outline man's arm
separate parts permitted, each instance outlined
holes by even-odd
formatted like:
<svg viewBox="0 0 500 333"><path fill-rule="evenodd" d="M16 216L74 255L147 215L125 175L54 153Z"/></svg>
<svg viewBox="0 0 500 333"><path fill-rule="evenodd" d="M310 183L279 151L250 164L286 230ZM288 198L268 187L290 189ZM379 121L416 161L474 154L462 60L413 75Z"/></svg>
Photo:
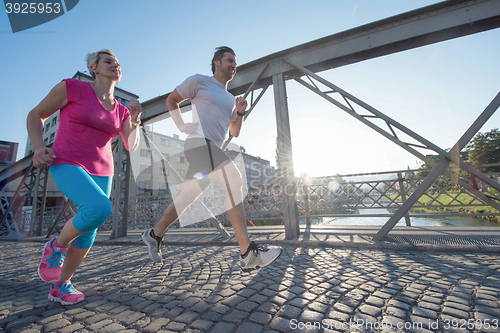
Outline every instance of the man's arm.
<svg viewBox="0 0 500 333"><path fill-rule="evenodd" d="M178 92L177 89L174 89L167 98L166 103L168 109L171 116L179 130L184 133L189 134L193 133L196 129L198 123L185 123L182 118L181 112L179 106L180 103L185 100Z"/></svg>
<svg viewBox="0 0 500 333"><path fill-rule="evenodd" d="M238 115L235 120L231 121L229 127L229 129L233 137L238 137L241 131L243 123L244 116L240 116ZM239 114L244 114L247 106L247 101L241 97L237 97L236 100L236 112L241 113Z"/></svg>

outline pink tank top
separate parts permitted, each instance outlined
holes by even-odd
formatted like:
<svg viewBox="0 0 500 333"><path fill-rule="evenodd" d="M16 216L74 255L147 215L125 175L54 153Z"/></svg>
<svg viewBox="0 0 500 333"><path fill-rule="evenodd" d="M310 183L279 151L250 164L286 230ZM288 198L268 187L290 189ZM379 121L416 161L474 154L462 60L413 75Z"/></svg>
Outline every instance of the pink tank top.
<svg viewBox="0 0 500 333"><path fill-rule="evenodd" d="M60 110L60 119L55 141L52 148L57 157L48 165L68 164L80 166L93 176L111 176L115 173L111 145L111 141L121 130L122 122L130 116L129 110L115 99L114 109L110 112L103 107L89 82L80 81L75 79L65 79L68 104Z"/></svg>

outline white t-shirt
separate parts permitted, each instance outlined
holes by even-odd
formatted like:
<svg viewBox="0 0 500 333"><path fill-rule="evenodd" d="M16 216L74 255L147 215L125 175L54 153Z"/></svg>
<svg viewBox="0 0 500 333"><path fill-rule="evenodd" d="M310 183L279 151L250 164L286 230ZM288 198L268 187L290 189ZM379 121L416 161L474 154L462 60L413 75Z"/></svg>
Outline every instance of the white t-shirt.
<svg viewBox="0 0 500 333"><path fill-rule="evenodd" d="M235 120L237 116L235 108L236 98L226 90L226 86L222 84L212 76L208 76L197 74L188 78L176 88L181 97L186 99L190 99L193 107L192 116L192 121L199 123L195 132L189 135L186 139L193 138L206 138L221 146L225 139L229 128L230 121Z"/></svg>

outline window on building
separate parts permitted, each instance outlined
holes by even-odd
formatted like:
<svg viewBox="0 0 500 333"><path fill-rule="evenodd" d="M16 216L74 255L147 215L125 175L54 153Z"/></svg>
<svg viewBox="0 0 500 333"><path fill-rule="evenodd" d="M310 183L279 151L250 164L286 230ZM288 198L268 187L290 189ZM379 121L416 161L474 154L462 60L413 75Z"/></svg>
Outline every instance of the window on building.
<svg viewBox="0 0 500 333"><path fill-rule="evenodd" d="M55 133L51 133L50 135L49 142L52 143L53 142L55 137Z"/></svg>
<svg viewBox="0 0 500 333"><path fill-rule="evenodd" d="M184 157L178 156L176 156L176 162L180 163L184 163Z"/></svg>
<svg viewBox="0 0 500 333"><path fill-rule="evenodd" d="M178 174L182 177L186 176L185 175L185 171L183 170L177 170Z"/></svg>
<svg viewBox="0 0 500 333"><path fill-rule="evenodd" d="M160 175L166 175L168 176L169 174L168 169L166 169L162 167L160 167Z"/></svg>
<svg viewBox="0 0 500 333"><path fill-rule="evenodd" d="M178 141L176 145L177 149L179 149L183 150L184 148L184 144L179 142Z"/></svg>
<svg viewBox="0 0 500 333"><path fill-rule="evenodd" d="M57 123L57 116L55 116L52 120L52 126L55 126Z"/></svg>
<svg viewBox="0 0 500 333"><path fill-rule="evenodd" d="M167 154L163 153L164 158L168 161L169 161L169 154Z"/></svg>
<svg viewBox="0 0 500 333"><path fill-rule="evenodd" d="M161 145L168 146L170 146L170 141L169 139L161 138Z"/></svg>
<svg viewBox="0 0 500 333"><path fill-rule="evenodd" d="M249 170L250 166L248 163L247 163L245 163L245 168L248 168Z"/></svg>
<svg viewBox="0 0 500 333"><path fill-rule="evenodd" d="M162 191L167 191L168 189L168 184L164 183L159 183L159 190Z"/></svg>
<svg viewBox="0 0 500 333"><path fill-rule="evenodd" d="M148 165L140 165L140 168L139 169L142 174L142 172L146 173L150 173L150 169Z"/></svg>
<svg viewBox="0 0 500 333"><path fill-rule="evenodd" d="M45 132L49 132L48 131L50 128L50 123L47 123L45 127Z"/></svg>
<svg viewBox="0 0 500 333"><path fill-rule="evenodd" d="M149 191L150 187L150 186L149 182L139 182L138 184L138 188L141 190Z"/></svg>
<svg viewBox="0 0 500 333"><path fill-rule="evenodd" d="M150 150L142 149L141 148L140 155L142 157L149 157L150 159L151 155L151 151Z"/></svg>
<svg viewBox="0 0 500 333"><path fill-rule="evenodd" d="M49 144L48 143L48 138L47 136L44 140L45 145Z"/></svg>

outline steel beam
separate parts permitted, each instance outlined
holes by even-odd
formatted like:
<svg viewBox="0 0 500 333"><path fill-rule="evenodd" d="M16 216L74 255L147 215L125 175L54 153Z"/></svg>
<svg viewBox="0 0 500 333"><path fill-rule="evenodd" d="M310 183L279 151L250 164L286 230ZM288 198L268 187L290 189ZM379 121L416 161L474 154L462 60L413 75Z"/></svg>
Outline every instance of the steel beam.
<svg viewBox="0 0 500 333"><path fill-rule="evenodd" d="M431 150L442 156L444 160L451 162L464 169L484 182L495 189L500 190L500 184L494 180L481 173L455 156L464 147L491 116L500 106L500 92L460 139L452 150L456 154L451 154L442 149L438 146L385 115L381 112L350 94L306 68L300 65L287 61L290 65L295 67L308 77L311 82L311 84L299 78L294 79L309 89L318 94L349 114L378 132L409 152L420 158L436 168L444 168L441 170L437 169L437 174L431 174L436 178L429 180L427 178L421 186L425 186L429 182L428 186L423 189L418 188L400 209L404 212L398 212L386 223L391 225L388 230L385 227L383 232L388 232L403 216L407 216L407 211L441 173L449 173L447 170L448 163L445 167L440 163L437 167L435 163L421 153L413 148L417 145L401 141L394 130L394 127L422 144L417 147ZM377 118L382 120L387 124L389 131L385 130L368 120L370 118ZM350 103L355 103L372 114L370 115L359 115ZM310 78L313 78L330 89L333 90L326 92L321 91ZM344 99L347 106L339 102L328 94L337 93ZM481 198L495 207L500 206L482 194ZM457 180L457 183L476 193L469 184ZM375 238L379 240L382 236Z"/></svg>
<svg viewBox="0 0 500 333"><path fill-rule="evenodd" d="M120 135L117 142L117 154L116 167L114 175L114 180L115 188L113 194L113 229L110 236L110 240L127 236L128 216L128 194L129 192L125 185L125 190L121 190L121 185L122 179L130 178L130 162L127 152L125 152L123 142ZM126 166L126 170L122 169L124 154L125 156ZM123 204L120 203L123 199Z"/></svg>
<svg viewBox="0 0 500 333"><path fill-rule="evenodd" d="M302 77L302 73L282 60L287 60L305 67L314 72L318 72L362 61L480 32L500 27L500 7L497 0L449 0L397 15L289 48L269 55L239 66L236 76L228 84L228 91L235 95L240 95L249 90L250 86L255 90L272 84L272 77L280 73L284 75L285 80ZM144 123L159 120L158 116L169 117L165 103L168 93L142 103L144 111L142 119ZM186 112L191 110L189 102L184 102L181 106L181 112Z"/></svg>
<svg viewBox="0 0 500 333"><path fill-rule="evenodd" d="M290 124L287 100L285 79L281 73L273 77L273 87L275 99L275 104L277 127L277 156L279 165L283 171L283 176L281 182L285 231L285 235L286 239L291 239L298 238L299 234L299 223L298 219L296 198L297 186L294 177L292 146Z"/></svg>
<svg viewBox="0 0 500 333"><path fill-rule="evenodd" d="M43 229L44 214L45 210L47 189L48 180L49 176L48 175L49 171L47 167L37 168L35 172L36 175L33 186L34 190L33 199L31 221L30 229L30 233L35 236L41 236Z"/></svg>
<svg viewBox="0 0 500 333"><path fill-rule="evenodd" d="M268 68L256 86L268 84L273 76L279 73L283 74L286 79L292 79L302 75L293 68L287 66L280 61L285 59L305 67L314 72L318 72L373 58L427 45L492 29L500 27L500 7L497 0L485 0L481 1L467 0L449 0L394 16L299 45L261 58L238 67L238 72L233 80L228 84L228 90L235 95L242 94L254 80L262 69L267 66Z"/></svg>
<svg viewBox="0 0 500 333"><path fill-rule="evenodd" d="M440 162L423 181L414 192L394 214L379 231L373 238L374 241L380 241L397 223L402 217L415 203L418 199L432 184L443 171L445 171L451 161L458 163L452 160L452 156L443 158ZM500 92L486 108L457 142L452 149L458 152L461 151L474 136L484 124L494 113L500 106Z"/></svg>
<svg viewBox="0 0 500 333"><path fill-rule="evenodd" d="M32 158L33 154L31 154L4 169L0 171L0 192L4 188L6 184L23 176L31 171L32 162Z"/></svg>
<svg viewBox="0 0 500 333"><path fill-rule="evenodd" d="M296 81L309 88L359 120L371 127L403 148L418 157L427 162L429 159L411 147L418 145L404 142L399 139L394 131L393 127L396 128L422 144L417 146L420 148L429 149L450 160L494 188L500 191L500 184L492 179L481 173L469 165L455 158L443 149L426 139L364 102L304 67L300 65L287 61L291 65L295 67L308 76L313 78L331 89L335 93L339 93L344 99L349 106L348 107L337 101L321 90L315 85L311 85L299 78ZM496 110L500 105L500 94L498 94L487 108L476 121L466 134L476 133L484 123L483 118L487 116L489 118ZM378 118L383 120L389 127L390 133L382 129L365 118ZM373 114L369 116L359 115L350 104L350 100Z"/></svg>

